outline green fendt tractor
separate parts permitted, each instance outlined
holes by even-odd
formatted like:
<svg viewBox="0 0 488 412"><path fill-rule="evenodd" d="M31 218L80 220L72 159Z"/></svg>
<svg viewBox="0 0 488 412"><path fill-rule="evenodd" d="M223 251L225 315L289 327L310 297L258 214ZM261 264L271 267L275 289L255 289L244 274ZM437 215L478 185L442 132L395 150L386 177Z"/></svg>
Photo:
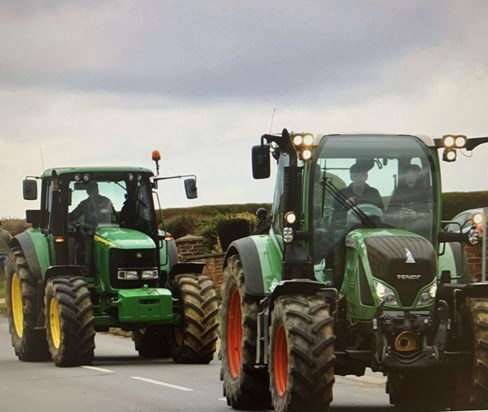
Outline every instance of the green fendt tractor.
<svg viewBox="0 0 488 412"><path fill-rule="evenodd" d="M440 139L403 135L332 135L290 134L285 129L281 135L262 135L261 144L252 148L254 178L267 178L270 174L270 153L278 162L271 221L268 233L243 238L233 242L227 250L222 291L221 321L223 390L229 405L236 409L273 408L278 411L325 411L329 409L335 375L363 375L367 367L387 375L386 389L391 403L401 407L421 406L488 406L488 284L473 283L463 264L462 242L477 241L477 233L444 233L441 218L441 183L438 149L444 160L454 161L459 150L471 150L488 138L467 139L463 136L446 136Z"/></svg>
<svg viewBox="0 0 488 412"><path fill-rule="evenodd" d="M39 210L26 210L27 220L34 227L13 238L7 266L7 310L12 344L19 359L25 361L53 360L57 366L73 366L91 363L94 357L95 332L115 327L132 332L136 349L142 357L172 357L178 363L209 363L214 355L218 329L217 317L218 303L214 285L202 272L204 265L197 263L179 263L175 241L170 234L158 229L153 199L158 199L156 190L159 180L184 177L187 198L197 197L195 177L181 176L165 177L155 176L151 170L137 167L73 167L47 169L41 177L29 178L23 181L24 199L37 200L37 179L42 182ZM153 157L159 170L159 153L155 150Z"/></svg>

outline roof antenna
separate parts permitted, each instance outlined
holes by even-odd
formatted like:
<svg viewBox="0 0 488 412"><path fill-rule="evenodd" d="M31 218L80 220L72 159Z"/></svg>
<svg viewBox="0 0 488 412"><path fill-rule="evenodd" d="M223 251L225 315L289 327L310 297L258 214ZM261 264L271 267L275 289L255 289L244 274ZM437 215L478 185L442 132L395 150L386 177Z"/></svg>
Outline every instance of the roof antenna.
<svg viewBox="0 0 488 412"><path fill-rule="evenodd" d="M40 152L41 160L42 170L45 170L44 163L42 148L40 148Z"/></svg>
<svg viewBox="0 0 488 412"><path fill-rule="evenodd" d="M276 108L274 108L273 111L271 122L269 135L270 133L271 135L272 130L272 126L273 126L274 119Z"/></svg>

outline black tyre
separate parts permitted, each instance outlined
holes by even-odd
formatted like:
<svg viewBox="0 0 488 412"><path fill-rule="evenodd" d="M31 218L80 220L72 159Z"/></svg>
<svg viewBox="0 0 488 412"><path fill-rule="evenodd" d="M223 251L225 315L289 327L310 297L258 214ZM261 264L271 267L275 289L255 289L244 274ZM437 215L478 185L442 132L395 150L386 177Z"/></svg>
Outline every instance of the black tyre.
<svg viewBox="0 0 488 412"><path fill-rule="evenodd" d="M216 348L218 325L218 300L214 285L208 277L200 275L186 274L175 276L174 284L175 294L179 299L182 316L182 324L175 327L172 351L173 360L178 363L201 364L208 364L213 358Z"/></svg>
<svg viewBox="0 0 488 412"><path fill-rule="evenodd" d="M86 283L82 277L57 277L49 280L46 285L45 292L45 313L47 338L52 358L57 366L66 367L92 364L94 356L95 343L94 339L95 335L93 309L89 290Z"/></svg>
<svg viewBox="0 0 488 412"><path fill-rule="evenodd" d="M46 339L45 330L42 328L36 328L39 317L39 306L37 289L38 285L37 278L34 277L28 267L23 253L20 248L14 248L11 252L7 263L6 274L6 302L8 319L12 345L18 358L23 361L43 361L51 359Z"/></svg>
<svg viewBox="0 0 488 412"><path fill-rule="evenodd" d="M269 362L270 388L275 411L295 411L299 412L310 411L328 411L332 396L332 389L334 381L334 365L335 361L334 350L333 319L329 313L329 307L324 297L295 295L297 296L281 296L276 300L272 314L272 320L270 328Z"/></svg>
<svg viewBox="0 0 488 412"><path fill-rule="evenodd" d="M146 358L166 358L171 357L171 347L172 333L173 331L171 327L163 326L151 326L144 329L133 331L132 336L135 344L135 348L141 357Z"/></svg>
<svg viewBox="0 0 488 412"><path fill-rule="evenodd" d="M241 261L238 255L234 255L229 258L225 268L222 288L221 323L220 331L221 339L221 353L222 361L221 378L223 382L223 391L229 405L236 409L266 409L270 407L271 403L268 374L265 368L255 368L257 329L257 319L259 298L246 294L245 279Z"/></svg>
<svg viewBox="0 0 488 412"><path fill-rule="evenodd" d="M488 299L480 298L469 298L469 307L472 314L473 338L473 361L471 385L471 397L470 401L472 406L484 408L488 408Z"/></svg>

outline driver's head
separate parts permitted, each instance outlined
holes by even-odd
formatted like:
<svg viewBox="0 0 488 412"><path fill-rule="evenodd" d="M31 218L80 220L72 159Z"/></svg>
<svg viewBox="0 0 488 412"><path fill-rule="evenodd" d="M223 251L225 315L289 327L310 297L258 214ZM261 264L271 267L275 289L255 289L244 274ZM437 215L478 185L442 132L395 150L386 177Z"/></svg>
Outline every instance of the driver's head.
<svg viewBox="0 0 488 412"><path fill-rule="evenodd" d="M421 168L417 165L413 164L408 166L405 173L405 182L408 187L412 188L415 184L418 178L421 171Z"/></svg>
<svg viewBox="0 0 488 412"><path fill-rule="evenodd" d="M98 193L98 184L95 182L89 182L86 189L88 195L90 196L97 195Z"/></svg>
<svg viewBox="0 0 488 412"><path fill-rule="evenodd" d="M353 184L364 185L368 177L367 169L366 169L362 166L356 163L357 164L352 165L350 169L350 178L353 183Z"/></svg>

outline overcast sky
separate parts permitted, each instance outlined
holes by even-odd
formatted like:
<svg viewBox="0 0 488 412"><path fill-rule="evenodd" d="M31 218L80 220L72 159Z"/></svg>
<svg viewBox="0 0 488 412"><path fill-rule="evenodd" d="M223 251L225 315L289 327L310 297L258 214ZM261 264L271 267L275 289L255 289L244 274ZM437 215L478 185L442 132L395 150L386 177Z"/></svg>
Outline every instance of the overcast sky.
<svg viewBox="0 0 488 412"><path fill-rule="evenodd" d="M163 207L184 207L205 204L271 202L273 180L255 181L251 178L250 149L271 128L272 110L276 110L271 131L289 130L328 133L366 132L417 133L439 137L447 133L461 133L472 137L488 135L488 1L483 0L283 1L196 1L101 1L1 0L0 5L0 218L23 217L25 208L35 208L38 204L21 200L21 180L27 175L39 175L44 167L83 165L134 165L152 168L151 151L158 148L162 154L162 175L193 173L198 175L199 198L190 202L184 197L183 182L165 182L159 189ZM487 149L482 149L463 162L444 168L444 190L485 190L488 177ZM467 169L472 170L474 178L467 178Z"/></svg>

